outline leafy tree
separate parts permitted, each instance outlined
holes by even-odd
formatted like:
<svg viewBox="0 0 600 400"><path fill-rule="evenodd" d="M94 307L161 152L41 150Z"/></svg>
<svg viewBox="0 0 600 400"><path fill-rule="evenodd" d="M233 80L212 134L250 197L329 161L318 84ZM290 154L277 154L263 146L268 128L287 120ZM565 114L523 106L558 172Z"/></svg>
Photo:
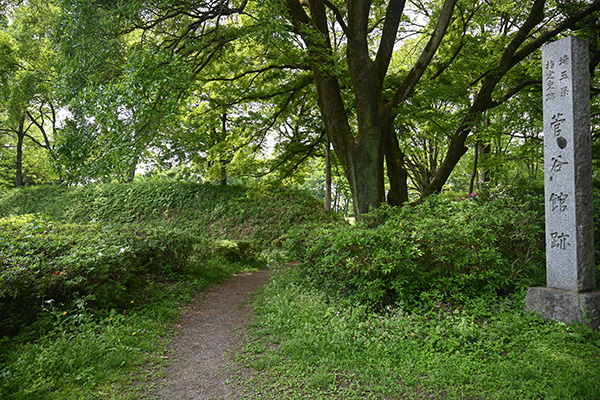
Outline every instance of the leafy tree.
<svg viewBox="0 0 600 400"><path fill-rule="evenodd" d="M294 120L285 116L298 113L309 86L313 86L323 128L342 165L352 193L355 215L359 215L384 202L386 170L389 184L388 203L399 204L408 200L407 180L410 175L423 196L440 191L469 147L479 143L488 148L478 131L487 129L482 122L489 111L513 99L519 92L539 82L539 47L569 30L585 29L595 23L600 2L530 0L517 4L502 0L437 0L425 2L398 0L354 0L347 2L324 0L276 0L209 2L199 4L190 1L170 2L164 0L113 2L83 2L79 0L64 0L65 10L75 7L97 8L106 20L106 13L123 34L118 40L134 37L139 45L152 49L148 55L163 61L152 66L164 71L166 64L174 63L209 96L219 92L219 107L238 107L239 115L227 114L238 121L259 121L255 111L261 109L261 125L251 137L261 144L259 137ZM429 172L416 174L423 162L417 163L423 144L429 140L440 155L429 167ZM422 121L410 121L410 115L425 119L431 107L444 111L435 126ZM181 90L170 90L165 99L187 99ZM257 148L246 144L243 150L249 155ZM79 17L70 22L81 24ZM106 31L116 31L110 24ZM74 13L64 12L67 19Z"/></svg>
<svg viewBox="0 0 600 400"><path fill-rule="evenodd" d="M51 2L36 0L29 0L14 8L11 17L11 22L0 34L0 46L2 50L0 58L0 80L2 81L0 117L0 133L12 139L15 147L15 166L16 172L15 185L19 187L24 185L23 168L24 149L28 138L30 145L36 145L51 152L53 148L52 138L56 123L56 111L53 103L52 82L54 75L52 66L53 54L48 34L57 9Z"/></svg>
<svg viewBox="0 0 600 400"><path fill-rule="evenodd" d="M127 182L132 180L138 165L152 158L148 151L156 147L161 147L171 133L169 126L177 126L179 103L190 83L189 73L176 58L160 50L157 39L143 36L127 30L124 22L93 2L81 1L63 1L60 15L54 34L59 50L60 92L62 103L70 113L60 133L57 151L59 160L69 181L84 181L108 177Z"/></svg>

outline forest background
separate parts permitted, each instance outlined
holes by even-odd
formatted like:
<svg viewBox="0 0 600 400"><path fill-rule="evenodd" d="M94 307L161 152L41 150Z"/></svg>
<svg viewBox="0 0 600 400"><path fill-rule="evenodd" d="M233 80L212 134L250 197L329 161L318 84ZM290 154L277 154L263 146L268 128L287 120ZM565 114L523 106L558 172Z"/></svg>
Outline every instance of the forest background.
<svg viewBox="0 0 600 400"><path fill-rule="evenodd" d="M53 182L80 184L102 181L129 182L138 177L176 176L195 181L255 184L265 186L304 186L337 208L357 216L385 202L396 205L444 190L470 194L488 182L507 182L522 177L542 179L541 45L572 33L589 41L594 155L598 153L598 13L599 1L528 1L517 4L506 1L356 1L345 4L280 2L110 1L6 1L2 1L0 78L2 82L0 109L0 185L7 187Z"/></svg>
<svg viewBox="0 0 600 400"><path fill-rule="evenodd" d="M10 399L137 399L147 395L165 363L164 346L182 305L207 285L241 271L268 267L273 277L256 299L248 336L232 356L237 368L251 368L253 377L232 383L254 389L249 398L507 398L600 398L600 334L579 324L569 326L541 319L522 310L526 288L545 284L541 46L570 34L589 41L594 176L599 166L599 0L527 0L517 3L501 0L307 0L127 0L0 0L0 232L0 397ZM596 260L600 260L600 196L595 178Z"/></svg>

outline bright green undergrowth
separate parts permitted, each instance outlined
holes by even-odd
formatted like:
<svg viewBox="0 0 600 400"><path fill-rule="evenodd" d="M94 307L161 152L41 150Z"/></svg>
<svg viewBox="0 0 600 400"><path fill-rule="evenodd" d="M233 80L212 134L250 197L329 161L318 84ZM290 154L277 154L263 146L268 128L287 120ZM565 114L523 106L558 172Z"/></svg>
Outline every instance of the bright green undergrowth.
<svg viewBox="0 0 600 400"><path fill-rule="evenodd" d="M136 182L127 184L105 184L80 187L42 186L0 192L0 217L28 214L40 214L61 222L83 224L95 222L117 224L144 223L161 224L228 240L251 240L265 246L295 225L309 222L326 221L330 218L322 211L323 206L313 197L305 192L294 190L283 190L276 192L262 192L239 186L219 186L166 180L162 181Z"/></svg>
<svg viewBox="0 0 600 400"><path fill-rule="evenodd" d="M516 191L512 188L496 188L467 201L454 201L443 196L431 196L418 205L409 205L399 208L383 207L368 214L352 227L335 224L299 227L289 234L283 244L285 249L300 262L303 271L338 300L367 305L371 310L383 310L386 306L402 303L407 307L416 307L431 296L453 303L460 303L480 295L510 293L519 288L543 283L545 273L543 204L540 200L539 192L533 189Z"/></svg>
<svg viewBox="0 0 600 400"><path fill-rule="evenodd" d="M302 192L259 193L238 187L225 188L176 182L145 182L129 185L102 185L72 188L50 186L0 192L0 399L140 399L146 377L154 374L153 367L162 364L163 340L177 316L180 304L191 299L193 294L210 283L220 281L239 271L265 267L260 254L262 248L285 233L292 224L303 221L327 220L316 201Z"/></svg>
<svg viewBox="0 0 600 400"><path fill-rule="evenodd" d="M273 262L273 277L256 302L257 314L252 330L253 335L237 360L259 371L247 384L256 388L254 399L399 399L422 398L452 399L600 399L600 369L596 366L600 355L600 334L580 325L571 326L543 320L522 310L526 287L544 283L543 196L539 187L494 187L466 201L454 201L443 196L434 196L419 204L373 211L352 227L337 225L302 227L291 232L283 239L279 260L295 259L293 266L279 267Z"/></svg>
<svg viewBox="0 0 600 400"><path fill-rule="evenodd" d="M499 187L478 193L475 198L460 202L436 195L417 205L375 210L353 225L324 217L317 202L300 192L261 194L242 188L224 188L173 182L145 183L130 185L103 185L80 188L45 187L0 193L0 329L0 399L144 399L144 383L161 369L164 341L183 301L189 300L198 289L241 270L260 268L268 258L274 276L257 300L251 338L235 358L258 372L246 381L257 399L390 399L399 398L486 399L600 399L600 371L596 366L600 351L600 334L583 327L544 321L523 311L525 287L544 283L543 196L540 188L525 186ZM291 257L299 264L280 266Z"/></svg>
<svg viewBox="0 0 600 400"><path fill-rule="evenodd" d="M386 312L373 313L364 305L342 305L333 301L327 293L296 266L277 271L256 303L257 313L252 329L253 339L247 343L236 360L255 369L258 373L246 382L254 391L253 399L409 399L413 398L462 399L585 399L600 398L600 370L596 364L600 355L600 333L580 326L572 326L546 321L523 311L523 291L507 297L490 294L469 299L460 307L452 307L439 301L424 303L419 311L390 306Z"/></svg>
<svg viewBox="0 0 600 400"><path fill-rule="evenodd" d="M198 265L186 274L178 274L178 279L154 277L146 279L143 288L129 293L126 304L98 304L92 295L89 301L85 296L62 302L52 299L43 302L36 316L36 322L18 335L0 344L0 398L10 400L33 399L142 399L146 388L165 363L165 338L170 335L174 321L178 318L181 304L191 301L193 295L210 283L224 279L234 273L263 267L262 263L249 260L241 262L215 258Z"/></svg>

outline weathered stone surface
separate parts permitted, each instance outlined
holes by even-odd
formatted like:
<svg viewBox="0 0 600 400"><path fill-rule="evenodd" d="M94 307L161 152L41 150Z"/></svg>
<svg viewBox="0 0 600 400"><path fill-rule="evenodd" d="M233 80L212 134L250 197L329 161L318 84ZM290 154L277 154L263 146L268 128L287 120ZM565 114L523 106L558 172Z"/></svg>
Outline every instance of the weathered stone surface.
<svg viewBox="0 0 600 400"><path fill-rule="evenodd" d="M525 299L525 310L538 313L544 318L566 323L571 324L575 322L579 322L593 329L600 329L600 291L584 292L577 292L545 287L532 287L528 289Z"/></svg>
<svg viewBox="0 0 600 400"><path fill-rule="evenodd" d="M547 287L529 287L525 300L525 310L538 313L545 318L567 323L580 322L594 329L600 329L600 292L592 290L596 289L594 254L594 238L592 188L592 153L591 148L588 46L586 41L571 36L546 45L542 50L543 74L544 144Z"/></svg>
<svg viewBox="0 0 600 400"><path fill-rule="evenodd" d="M595 289L595 276L593 230L592 173L592 154L591 147L588 46L586 41L571 36L543 46L542 55L543 61L544 131L546 222L547 286L568 291L587 291Z"/></svg>

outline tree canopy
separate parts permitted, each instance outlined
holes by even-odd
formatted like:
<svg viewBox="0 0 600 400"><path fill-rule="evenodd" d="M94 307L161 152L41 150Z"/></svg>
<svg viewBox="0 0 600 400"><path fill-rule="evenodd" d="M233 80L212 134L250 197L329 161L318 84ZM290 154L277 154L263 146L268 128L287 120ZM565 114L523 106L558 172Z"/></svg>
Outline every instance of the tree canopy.
<svg viewBox="0 0 600 400"><path fill-rule="evenodd" d="M177 166L199 171L204 179L226 183L228 177L286 180L314 163L311 159L324 159L326 144L330 141L350 191L356 217L383 203L402 204L414 196L427 196L451 185L472 191L474 183L502 177L509 170L525 170L534 177L540 162L541 63L540 48L548 42L573 33L590 42L592 85L598 87L597 69L600 58L598 46L600 1L527 0L517 4L504 0L353 0L346 2L330 0L138 1L62 0L57 4L58 17L52 29L54 80L51 87L53 105L59 102L66 117L50 146L62 177L68 181L85 182L109 177L128 182L141 166L148 170L166 169ZM0 79L8 79L15 40L5 37L16 23L8 19L0 43L4 49ZM36 2L30 0L13 7L13 16ZM595 110L598 89L592 91Z"/></svg>

